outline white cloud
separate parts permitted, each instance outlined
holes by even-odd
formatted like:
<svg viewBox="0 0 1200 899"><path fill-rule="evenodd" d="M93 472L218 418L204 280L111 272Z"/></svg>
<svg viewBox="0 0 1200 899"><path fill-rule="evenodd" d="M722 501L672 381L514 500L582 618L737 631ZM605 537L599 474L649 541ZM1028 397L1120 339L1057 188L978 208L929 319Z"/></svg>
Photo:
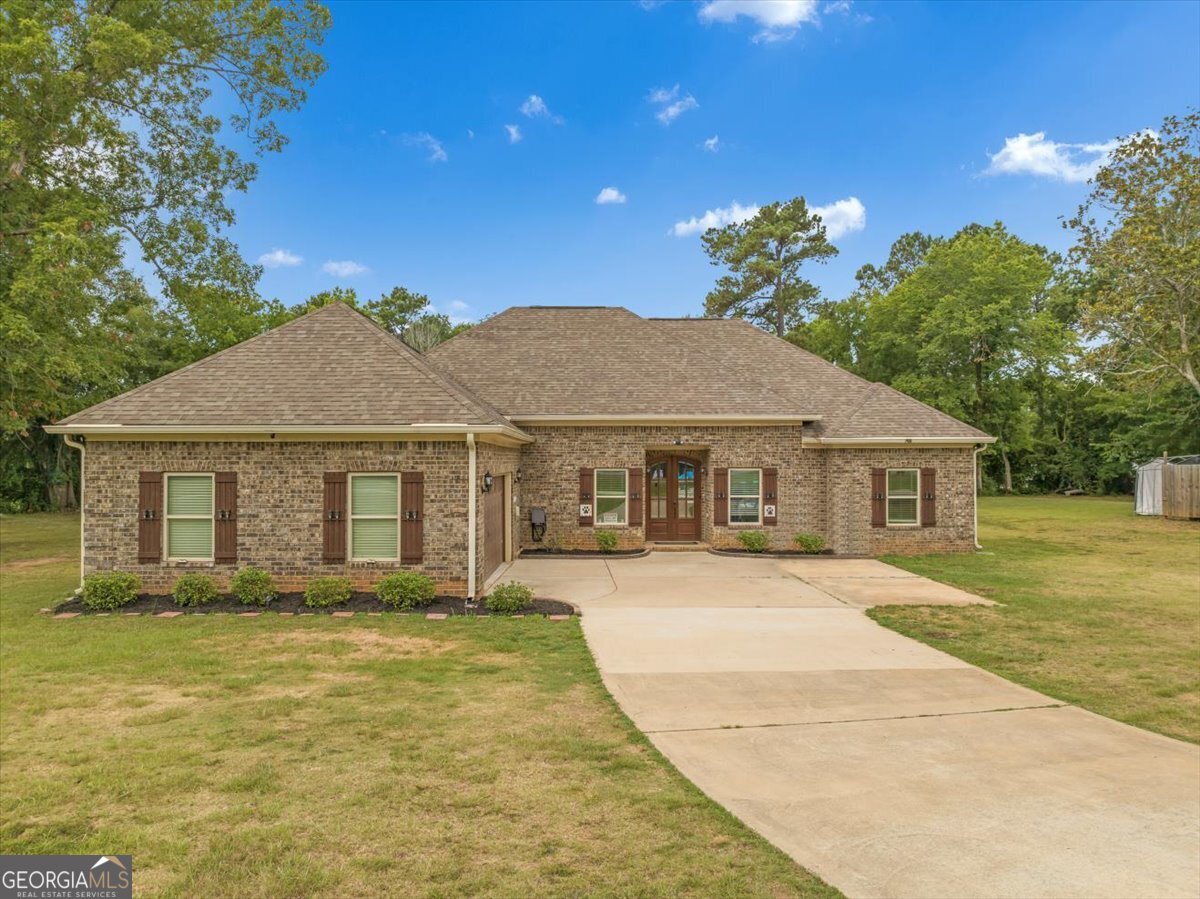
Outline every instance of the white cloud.
<svg viewBox="0 0 1200 899"><path fill-rule="evenodd" d="M671 233L677 237L684 237L702 233L710 228L719 227L748 220L757 214L760 206L754 204L744 207L735 200L729 207L708 210L701 216L677 222L672 226Z"/></svg>
<svg viewBox="0 0 1200 899"><path fill-rule="evenodd" d="M303 258L285 249L277 248L273 248L270 252L259 256L257 263L267 268L291 267L303 263Z"/></svg>
<svg viewBox="0 0 1200 899"><path fill-rule="evenodd" d="M406 145L425 149L429 152L428 161L433 162L444 162L448 160L448 156L439 140L427 132L421 132L413 134L405 134L402 138Z"/></svg>
<svg viewBox="0 0 1200 899"><path fill-rule="evenodd" d="M472 307L464 301L458 300L451 300L443 306L431 304L430 309L433 313L446 315L452 325L469 323L473 321Z"/></svg>
<svg viewBox="0 0 1200 899"><path fill-rule="evenodd" d="M1006 138L1004 146L999 152L989 155L990 163L985 175L1012 174L1029 174L1053 178L1071 183L1088 181L1106 161L1118 144L1117 140L1104 143L1060 143L1046 139L1045 131L1031 134L1020 133L1015 137Z"/></svg>
<svg viewBox="0 0 1200 899"><path fill-rule="evenodd" d="M862 203L854 196L823 206L810 207L811 212L821 216L828 238L834 240L849 233L864 230L866 223L866 210ZM707 210L703 215L674 223L670 233L677 237L685 237L702 233L710 228L723 227L729 224L743 222L757 215L760 208L757 204L743 205L735 201L729 207Z"/></svg>
<svg viewBox="0 0 1200 899"><path fill-rule="evenodd" d="M467 133L469 140L475 140L475 132L471 129L467 129Z"/></svg>
<svg viewBox="0 0 1200 899"><path fill-rule="evenodd" d="M836 240L846 234L863 230L866 225L866 209L858 198L852 196L827 205L810 207L810 211L820 216L825 227L827 236L831 240Z"/></svg>
<svg viewBox="0 0 1200 899"><path fill-rule="evenodd" d="M595 203L599 205L618 204L625 204L628 198L619 190L615 187L604 187L595 198Z"/></svg>
<svg viewBox="0 0 1200 899"><path fill-rule="evenodd" d="M647 102L660 107L656 114L656 119L665 126L669 126L672 122L685 112L696 108L700 105L690 93L681 97L679 83L669 89L661 88L652 89L647 97Z"/></svg>
<svg viewBox="0 0 1200 899"><path fill-rule="evenodd" d="M322 270L326 273L338 277L348 277L365 273L369 271L367 267L357 262L349 260L339 261L330 260L325 262L322 266Z"/></svg>
<svg viewBox="0 0 1200 899"><path fill-rule="evenodd" d="M515 144L520 142L523 138L519 125L513 124L506 124L505 127L510 144Z"/></svg>
<svg viewBox="0 0 1200 899"><path fill-rule="evenodd" d="M762 29L752 38L756 42L771 42L790 39L802 24L816 22L819 15L819 0L708 0L699 8L698 17L702 23L732 23L743 16L756 22Z"/></svg>
<svg viewBox="0 0 1200 899"><path fill-rule="evenodd" d="M528 118L547 118L556 124L563 125L565 120L560 116L552 113L543 99L536 94L532 94L519 106L519 111Z"/></svg>
<svg viewBox="0 0 1200 899"><path fill-rule="evenodd" d="M825 5L822 11L825 15L833 13L840 14L848 14L853 6L852 0L833 0Z"/></svg>
<svg viewBox="0 0 1200 899"><path fill-rule="evenodd" d="M720 140L718 134L704 140L703 145L704 149L709 152L715 153L719 151Z"/></svg>

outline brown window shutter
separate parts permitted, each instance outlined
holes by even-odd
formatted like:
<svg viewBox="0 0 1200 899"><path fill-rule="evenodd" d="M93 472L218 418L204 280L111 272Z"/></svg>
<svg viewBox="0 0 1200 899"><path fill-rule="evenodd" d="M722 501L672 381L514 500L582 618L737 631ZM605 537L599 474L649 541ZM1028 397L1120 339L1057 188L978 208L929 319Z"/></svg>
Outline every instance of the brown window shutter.
<svg viewBox="0 0 1200 899"><path fill-rule="evenodd" d="M216 472L215 478L214 561L220 563L237 562L237 472Z"/></svg>
<svg viewBox="0 0 1200 899"><path fill-rule="evenodd" d="M728 470L724 468L714 468L713 473L714 496L713 515L713 525L728 525Z"/></svg>
<svg viewBox="0 0 1200 899"><path fill-rule="evenodd" d="M643 501L642 497L643 481L643 469L639 468L628 468L628 494L629 500L628 525L636 527L643 525Z"/></svg>
<svg viewBox="0 0 1200 899"><path fill-rule="evenodd" d="M346 542L347 472L324 472L323 546L323 561L327 563L346 562Z"/></svg>
<svg viewBox="0 0 1200 899"><path fill-rule="evenodd" d="M161 561L162 550L163 477L161 472L153 471L142 471L139 478L138 541L138 563L151 563Z"/></svg>
<svg viewBox="0 0 1200 899"><path fill-rule="evenodd" d="M932 468L921 468L920 473L920 490L921 494L920 509L920 519L922 527L932 527L936 525L936 470Z"/></svg>
<svg viewBox="0 0 1200 899"><path fill-rule="evenodd" d="M886 527L887 509L886 495L887 483L886 469L876 468L871 470L871 527Z"/></svg>
<svg viewBox="0 0 1200 899"><path fill-rule="evenodd" d="M423 472L403 472L401 476L401 563L421 563L423 559Z"/></svg>
<svg viewBox="0 0 1200 899"><path fill-rule="evenodd" d="M590 468L580 468L579 473L579 505L580 511L578 522L580 526L592 526L594 519L594 499L593 495L594 485L594 470ZM587 506L589 514L585 516L583 512L583 506Z"/></svg>
<svg viewBox="0 0 1200 899"><path fill-rule="evenodd" d="M763 508L763 525L768 526L777 526L777 517L778 511L777 507L778 499L778 472L776 468L763 468L762 473ZM773 507L776 514L768 516L765 509L769 506Z"/></svg>

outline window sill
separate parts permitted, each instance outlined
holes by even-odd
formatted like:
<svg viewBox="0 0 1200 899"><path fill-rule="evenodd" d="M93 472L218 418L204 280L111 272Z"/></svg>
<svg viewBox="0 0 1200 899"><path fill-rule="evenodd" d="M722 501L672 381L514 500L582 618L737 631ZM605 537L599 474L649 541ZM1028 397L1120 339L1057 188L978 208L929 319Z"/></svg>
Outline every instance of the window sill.
<svg viewBox="0 0 1200 899"><path fill-rule="evenodd" d="M889 523L885 526L890 529L909 530L920 529L921 525L918 523Z"/></svg>
<svg viewBox="0 0 1200 899"><path fill-rule="evenodd" d="M167 559L162 563L166 567L173 567L184 568L188 567L205 568L215 567L216 563L214 559Z"/></svg>

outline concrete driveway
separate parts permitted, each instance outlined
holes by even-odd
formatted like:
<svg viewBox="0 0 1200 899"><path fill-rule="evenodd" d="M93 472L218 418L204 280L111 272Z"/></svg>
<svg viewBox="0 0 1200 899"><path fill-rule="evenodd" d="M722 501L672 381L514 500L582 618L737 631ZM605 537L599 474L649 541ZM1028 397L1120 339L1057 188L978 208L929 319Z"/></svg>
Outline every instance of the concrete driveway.
<svg viewBox="0 0 1200 899"><path fill-rule="evenodd" d="M531 584L539 595L570 600L584 608L583 629L606 684L625 712L686 777L793 858L851 896L951 897L1036 896L1200 896L1200 748L1120 724L1030 691L878 626L861 610L886 603L963 603L984 600L871 560L731 558L697 553L656 553L642 559L519 559L504 576Z"/></svg>

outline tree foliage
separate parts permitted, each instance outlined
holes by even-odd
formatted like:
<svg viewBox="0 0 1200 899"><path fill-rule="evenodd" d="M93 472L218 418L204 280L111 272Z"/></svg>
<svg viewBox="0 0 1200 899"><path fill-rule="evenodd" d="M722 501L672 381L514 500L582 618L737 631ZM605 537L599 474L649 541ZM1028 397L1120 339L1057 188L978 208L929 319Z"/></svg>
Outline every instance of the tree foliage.
<svg viewBox="0 0 1200 899"><path fill-rule="evenodd" d="M803 196L784 203L773 203L760 208L756 215L745 221L707 230L701 237L712 264L728 269L706 298L706 315L742 317L771 330L781 337L801 323L813 307L819 293L816 287L799 274L806 261L823 262L839 252L828 240L820 216L810 211Z"/></svg>

